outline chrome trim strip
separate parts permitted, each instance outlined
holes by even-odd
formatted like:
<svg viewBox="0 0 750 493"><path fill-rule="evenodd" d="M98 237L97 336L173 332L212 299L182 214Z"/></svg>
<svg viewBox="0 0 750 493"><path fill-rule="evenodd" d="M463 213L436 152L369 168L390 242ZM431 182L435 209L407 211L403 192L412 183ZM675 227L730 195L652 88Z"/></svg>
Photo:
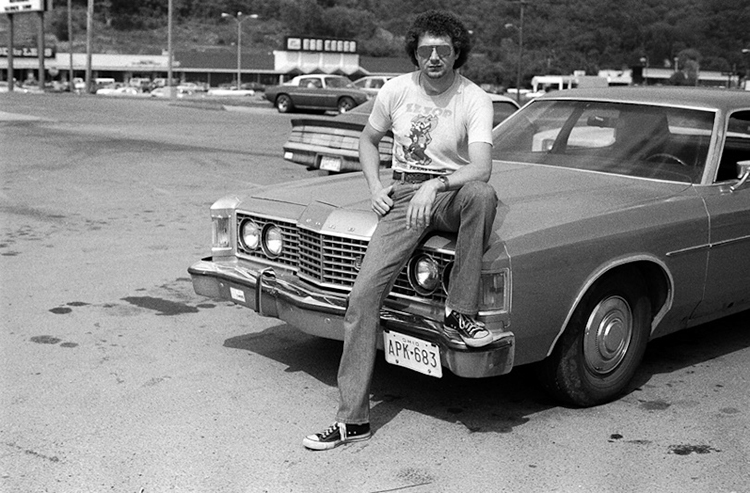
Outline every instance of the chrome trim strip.
<svg viewBox="0 0 750 493"><path fill-rule="evenodd" d="M747 235L739 237L720 241L712 243L708 243L685 248L665 253L667 257L677 256L683 254L696 252L702 250L709 250L745 241L750 241L750 235Z"/></svg>
<svg viewBox="0 0 750 493"><path fill-rule="evenodd" d="M697 252L702 250L706 250L711 248L711 244L701 244L703 245L698 245L677 250L665 253L667 257L672 257L684 254Z"/></svg>
<svg viewBox="0 0 750 493"><path fill-rule="evenodd" d="M747 235L739 237L725 240L710 244L710 248L716 248L736 243L750 240L750 235Z"/></svg>

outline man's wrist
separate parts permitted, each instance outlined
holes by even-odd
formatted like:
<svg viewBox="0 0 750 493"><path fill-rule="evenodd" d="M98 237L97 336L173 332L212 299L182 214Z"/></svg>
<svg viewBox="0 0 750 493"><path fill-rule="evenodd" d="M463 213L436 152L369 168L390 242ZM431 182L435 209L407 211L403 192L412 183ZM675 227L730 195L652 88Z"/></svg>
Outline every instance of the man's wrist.
<svg viewBox="0 0 750 493"><path fill-rule="evenodd" d="M440 191L448 191L450 186L447 175L442 175L437 178L437 179L440 183L441 186Z"/></svg>

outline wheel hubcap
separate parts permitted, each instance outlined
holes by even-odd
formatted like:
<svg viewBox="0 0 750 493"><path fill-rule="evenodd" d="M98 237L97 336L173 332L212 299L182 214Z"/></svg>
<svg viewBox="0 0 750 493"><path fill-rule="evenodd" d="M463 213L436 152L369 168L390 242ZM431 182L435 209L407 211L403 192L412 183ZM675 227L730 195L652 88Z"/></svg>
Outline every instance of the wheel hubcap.
<svg viewBox="0 0 750 493"><path fill-rule="evenodd" d="M633 332L633 319L632 310L626 300L618 296L614 296L601 301L592 312L587 324L584 340L584 354L586 363L593 372L600 374L605 374L611 372L622 362L628 352Z"/></svg>

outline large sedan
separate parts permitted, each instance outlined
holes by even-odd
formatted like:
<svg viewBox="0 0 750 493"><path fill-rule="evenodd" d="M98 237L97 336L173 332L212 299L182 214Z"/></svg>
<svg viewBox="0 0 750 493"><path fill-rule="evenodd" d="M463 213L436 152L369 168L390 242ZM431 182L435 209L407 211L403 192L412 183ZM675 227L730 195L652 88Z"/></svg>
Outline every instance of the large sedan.
<svg viewBox="0 0 750 493"><path fill-rule="evenodd" d="M345 114L332 118L313 118L295 119L291 120L292 132L283 147L285 160L304 165L310 169L321 169L332 173L356 171L361 170L358 154L358 144L359 136L364 128L374 103L373 99ZM494 112L493 126L499 124L519 108L515 100L499 95L491 94ZM391 167L393 139L392 133L388 132L379 145L381 167Z"/></svg>
<svg viewBox="0 0 750 493"><path fill-rule="evenodd" d="M454 260L455 234L428 233L396 280L381 313L382 341L386 361L435 377L447 370L463 377L486 377L508 373L516 366L534 364L546 389L563 402L584 407L604 403L628 391L649 340L750 308L750 94L740 91L681 88L613 88L558 91L534 100L494 129L492 183L500 202L490 245L484 254L479 317L493 333L494 342L483 348L471 348L444 333L442 323L448 275ZM213 236L211 255L189 267L196 293L239 304L317 336L343 340L342 323L349 293L378 218L370 209L369 193L361 173L300 181L229 195L211 206ZM391 170L382 170L382 179L387 182Z"/></svg>
<svg viewBox="0 0 750 493"><path fill-rule="evenodd" d="M367 93L355 87L349 79L343 76L331 75L312 74L295 77L287 83L266 88L264 97L275 106L280 113L288 113L296 109L313 110L334 110L340 113L344 113L367 101L370 97Z"/></svg>

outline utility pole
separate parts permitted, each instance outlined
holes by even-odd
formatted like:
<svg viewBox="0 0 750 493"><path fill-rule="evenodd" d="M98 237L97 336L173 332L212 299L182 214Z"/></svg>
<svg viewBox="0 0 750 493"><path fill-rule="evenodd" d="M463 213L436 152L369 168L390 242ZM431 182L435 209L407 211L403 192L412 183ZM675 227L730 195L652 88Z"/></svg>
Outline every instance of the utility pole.
<svg viewBox="0 0 750 493"><path fill-rule="evenodd" d="M86 77L85 81L86 91L89 94L92 90L92 48L93 26L94 4L94 0L88 0L87 15L87 44Z"/></svg>
<svg viewBox="0 0 750 493"><path fill-rule="evenodd" d="M14 72L14 14L8 14L9 28L8 33L9 37L8 44L8 88L9 92L13 92L15 83Z"/></svg>
<svg viewBox="0 0 750 493"><path fill-rule="evenodd" d="M237 12L236 16L226 13L222 13L221 16L223 18L230 18L234 20L237 25L237 90L241 90L241 36L242 32L241 27L241 23L248 18L255 19L259 18L257 14L253 14L249 15L243 17L242 12Z"/></svg>
<svg viewBox="0 0 750 493"><path fill-rule="evenodd" d="M69 85L69 92L75 92L74 82L73 47L73 33L72 10L72 0L67 0L67 11L68 33L68 40L69 62L69 75L68 79Z"/></svg>
<svg viewBox="0 0 750 493"><path fill-rule="evenodd" d="M168 3L168 81L167 79L168 96L170 99L174 97L172 83L173 85L173 49L172 42L173 20L173 0L169 0Z"/></svg>
<svg viewBox="0 0 750 493"><path fill-rule="evenodd" d="M45 54L44 25L44 10L40 10L38 13L38 19L39 21L37 47L38 53L38 71L39 75L38 80L38 84L40 91L44 92L45 80L45 63L44 58Z"/></svg>
<svg viewBox="0 0 750 493"><path fill-rule="evenodd" d="M517 92L517 101L520 106L521 103L521 77L522 69L523 47L523 38L524 16L524 10L526 3L524 0L521 0L518 2L520 5L519 37L519 51L517 71L517 78L516 82Z"/></svg>

